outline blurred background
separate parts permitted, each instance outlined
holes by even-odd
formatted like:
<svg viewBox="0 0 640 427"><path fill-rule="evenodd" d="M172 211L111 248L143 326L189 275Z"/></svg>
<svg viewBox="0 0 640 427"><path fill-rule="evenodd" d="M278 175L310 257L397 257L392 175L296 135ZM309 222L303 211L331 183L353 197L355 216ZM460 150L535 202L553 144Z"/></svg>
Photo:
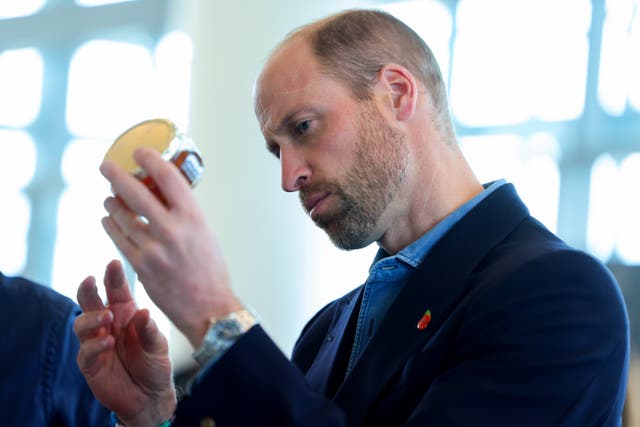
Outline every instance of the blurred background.
<svg viewBox="0 0 640 427"><path fill-rule="evenodd" d="M348 7L374 7L390 11L415 29L433 49L448 83L451 107L461 147L483 182L503 177L514 183L535 216L572 245L585 250L607 263L618 279L625 297L631 321L633 360L630 376L630 425L640 425L640 407L635 409L635 395L640 399L640 377L635 362L640 337L640 0L461 0L367 1L333 0L313 1L271 0L1 0L0 7L0 270L9 275L22 274L73 298L79 282L90 273L101 279L106 262L120 256L100 226L102 202L110 190L97 168L108 146L126 128L146 118L167 117L195 139L203 154L207 170L195 191L224 247L236 292L262 315L264 326L287 355L306 320L320 307L363 282L376 247L350 252L338 251L304 214L295 195L281 192L279 163L266 152L253 112L252 95L254 82L270 50L292 28ZM133 286L140 305L151 308L169 339L177 374L189 371L191 347L151 303L140 285Z"/></svg>

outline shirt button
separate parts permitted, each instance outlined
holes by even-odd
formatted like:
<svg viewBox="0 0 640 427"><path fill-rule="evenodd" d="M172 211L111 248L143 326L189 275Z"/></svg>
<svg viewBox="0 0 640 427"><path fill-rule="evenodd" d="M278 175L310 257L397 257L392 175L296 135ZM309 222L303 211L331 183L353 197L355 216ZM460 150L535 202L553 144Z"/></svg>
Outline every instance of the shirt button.
<svg viewBox="0 0 640 427"><path fill-rule="evenodd" d="M201 420L200 425L200 427L215 427L216 425L215 421L211 418L208 417Z"/></svg>

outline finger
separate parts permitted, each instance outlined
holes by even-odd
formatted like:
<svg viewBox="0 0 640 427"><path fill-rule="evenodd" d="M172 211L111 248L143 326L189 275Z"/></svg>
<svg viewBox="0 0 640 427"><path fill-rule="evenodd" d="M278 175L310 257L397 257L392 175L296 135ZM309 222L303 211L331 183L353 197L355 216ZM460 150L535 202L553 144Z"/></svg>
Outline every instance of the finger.
<svg viewBox="0 0 640 427"><path fill-rule="evenodd" d="M104 207L109 214L109 217L113 220L124 235L136 245L144 245L145 242L149 237L148 225L142 218L126 206L123 201L119 198L108 197L104 202Z"/></svg>
<svg viewBox="0 0 640 427"><path fill-rule="evenodd" d="M94 276L89 276L81 282L77 292L77 301L84 312L96 311L105 309L105 306L98 293Z"/></svg>
<svg viewBox="0 0 640 427"><path fill-rule="evenodd" d="M136 214L149 218L156 218L165 213L166 208L158 198L139 180L112 161L106 160L100 165L100 170L103 175L111 184L112 190L124 203L128 207Z"/></svg>
<svg viewBox="0 0 640 427"><path fill-rule="evenodd" d="M166 339L159 329L155 321L151 318L148 310L144 309L138 311L134 317L132 322L134 326L142 348L145 352L155 354L166 353L168 350L168 344Z"/></svg>
<svg viewBox="0 0 640 427"><path fill-rule="evenodd" d="M73 329L80 342L82 342L90 338L101 337L106 335L110 329L111 323L113 320L113 314L109 309L98 311L92 311L84 313L77 317L73 325Z"/></svg>
<svg viewBox="0 0 640 427"><path fill-rule="evenodd" d="M104 352L114 348L115 341L114 337L110 335L104 336L84 341L81 345L77 355L77 363L80 371L92 377L100 367L98 364L98 359Z"/></svg>
<svg viewBox="0 0 640 427"><path fill-rule="evenodd" d="M115 222L111 217L104 217L101 222L105 231L114 244L131 263L135 265L135 260L137 259L139 250L137 246L123 233Z"/></svg>
<svg viewBox="0 0 640 427"><path fill-rule="evenodd" d="M128 282L125 276L123 267L120 261L114 260L108 264L105 272L104 281L106 290L107 298L109 305L120 303L127 303L134 302L133 298L131 294Z"/></svg>
<svg viewBox="0 0 640 427"><path fill-rule="evenodd" d="M177 167L171 163L163 160L159 153L149 148L139 148L134 153L134 158L139 165L149 174L160 190L167 204L171 208L177 208L181 210L188 209L194 203L194 199L188 183ZM149 217L150 221L154 218Z"/></svg>

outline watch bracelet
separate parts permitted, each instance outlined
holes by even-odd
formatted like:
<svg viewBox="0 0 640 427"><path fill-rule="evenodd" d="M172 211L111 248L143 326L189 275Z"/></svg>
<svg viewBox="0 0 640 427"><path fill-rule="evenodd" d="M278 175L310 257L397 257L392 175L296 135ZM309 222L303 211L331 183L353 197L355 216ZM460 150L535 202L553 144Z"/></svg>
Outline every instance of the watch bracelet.
<svg viewBox="0 0 640 427"><path fill-rule="evenodd" d="M211 318L206 334L201 345L192 355L200 366L213 362L219 358L236 342L239 337L250 329L259 322L257 314L249 307L243 304L242 308L222 318Z"/></svg>

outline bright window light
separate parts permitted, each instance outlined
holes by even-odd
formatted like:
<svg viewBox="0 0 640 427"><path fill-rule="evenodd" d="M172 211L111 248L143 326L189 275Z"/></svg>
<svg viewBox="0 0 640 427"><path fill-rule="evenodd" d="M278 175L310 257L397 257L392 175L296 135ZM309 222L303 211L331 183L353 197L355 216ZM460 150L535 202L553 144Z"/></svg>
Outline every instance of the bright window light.
<svg viewBox="0 0 640 427"><path fill-rule="evenodd" d="M446 82L448 78L450 57L450 42L452 31L452 17L448 9L440 3L432 1L414 0L408 1L389 3L380 8L390 13L411 27L428 45L433 52L439 64L442 73Z"/></svg>
<svg viewBox="0 0 640 427"><path fill-rule="evenodd" d="M635 0L634 16L631 23L630 34L630 51L632 53L628 56L629 64L629 76L636 76L630 79L629 86L629 100L631 105L635 110L640 111L640 80L636 77L640 75L640 0Z"/></svg>
<svg viewBox="0 0 640 427"><path fill-rule="evenodd" d="M620 189L617 212L619 216L619 220L614 222L618 225L617 242L617 253L623 263L630 264L640 264L640 153L635 153L628 156L621 162L619 171L620 177Z"/></svg>
<svg viewBox="0 0 640 427"><path fill-rule="evenodd" d="M150 52L145 48L136 44L99 40L93 40L82 45L73 56L70 65L66 117L68 129L75 135L86 137L112 140L123 131L138 122L152 117L155 101L153 61Z"/></svg>
<svg viewBox="0 0 640 427"><path fill-rule="evenodd" d="M81 6L91 7L94 6L100 6L105 5L126 2L131 1L133 0L76 0L75 3Z"/></svg>
<svg viewBox="0 0 640 427"><path fill-rule="evenodd" d="M27 242L31 211L30 203L23 191L32 180L36 165L36 149L33 141L27 133L19 131L0 130L0 152L6 153L0 157L0 199L2 207L2 221L0 221L0 242L11 242L0 246L0 271L6 274L19 274L26 264Z"/></svg>
<svg viewBox="0 0 640 427"><path fill-rule="evenodd" d="M112 141L80 140L75 140L66 147L61 164L61 172L66 184L73 186L82 187L87 189L102 190L108 189L107 182L104 177L100 174L99 168L104 156ZM105 192L104 197L109 194Z"/></svg>
<svg viewBox="0 0 640 427"><path fill-rule="evenodd" d="M106 214L103 208L103 201L111 193L108 182L99 174L98 167L109 143L90 140L77 140L70 143L65 150L62 161L62 173L68 185L60 200L58 211L56 240L54 252L52 287L71 298L75 298L78 284L88 275L93 275L101 282L106 264L112 259L121 259L117 250L101 226L101 220Z"/></svg>
<svg viewBox="0 0 640 427"><path fill-rule="evenodd" d="M516 189L529 209L532 215L552 231L556 233L560 188L560 175L558 165L558 159L559 147L557 141L550 134L536 134L525 140L516 135L491 135L475 137L462 137L460 141L461 149L481 182L485 183L503 178L515 185Z"/></svg>
<svg viewBox="0 0 640 427"><path fill-rule="evenodd" d="M560 2L553 0L531 0L527 1L495 0L478 1L461 0L457 9L457 34L452 61L451 96L452 109L457 119L466 125L477 126L516 124L535 118L552 121L568 120L580 116L584 107L588 53L588 32L590 24L591 6L589 0L569 0Z"/></svg>
<svg viewBox="0 0 640 427"><path fill-rule="evenodd" d="M615 233L616 213L619 199L618 168L615 160L608 154L603 154L596 159L592 166L590 184L588 220L586 242L588 251L602 260L607 261L612 255L615 244Z"/></svg>
<svg viewBox="0 0 640 427"><path fill-rule="evenodd" d="M0 246L0 270L6 275L15 275L20 274L24 267L26 262L27 246L27 241L31 212L30 204L28 198L22 193L10 193L2 191L0 197L3 202L3 220L0 224L0 241L11 243Z"/></svg>
<svg viewBox="0 0 640 427"><path fill-rule="evenodd" d="M36 166L36 150L34 142L27 132L8 130L0 130L0 152L4 153L0 157L0 189L18 192L27 186L33 178ZM3 201L1 206L8 206Z"/></svg>
<svg viewBox="0 0 640 427"><path fill-rule="evenodd" d="M184 130L188 129L188 119L190 96L191 70L193 50L191 38L183 31L174 31L164 36L159 42L155 51L157 99L158 97L156 116L168 118L175 122L180 129Z"/></svg>
<svg viewBox="0 0 640 427"><path fill-rule="evenodd" d="M38 50L32 48L3 51L0 55L0 125L15 127L24 127L33 122L39 113L42 93L43 75L43 60Z"/></svg>
<svg viewBox="0 0 640 427"><path fill-rule="evenodd" d="M0 271L7 275L15 275L20 274L26 263L27 245L27 241L31 212L30 203L27 197L21 192L17 193L8 191L2 188L0 191L0 200L2 200L2 221L0 221L0 242L4 242L0 247Z"/></svg>
<svg viewBox="0 0 640 427"><path fill-rule="evenodd" d="M12 18L30 15L40 10L47 0L2 0L0 3L0 19Z"/></svg>
<svg viewBox="0 0 640 427"><path fill-rule="evenodd" d="M496 180L502 178L512 177L517 175L521 162L521 157L520 153L522 144L522 139L517 135L509 134L505 135L479 136L460 137L460 146L465 156L469 162L480 181L484 183Z"/></svg>
<svg viewBox="0 0 640 427"><path fill-rule="evenodd" d="M606 17L603 28L601 52L600 57L600 70L598 86L598 95L601 106L611 115L621 115L624 111L628 99L636 110L640 110L640 84L637 77L640 73L640 19L640 0L606 0Z"/></svg>

